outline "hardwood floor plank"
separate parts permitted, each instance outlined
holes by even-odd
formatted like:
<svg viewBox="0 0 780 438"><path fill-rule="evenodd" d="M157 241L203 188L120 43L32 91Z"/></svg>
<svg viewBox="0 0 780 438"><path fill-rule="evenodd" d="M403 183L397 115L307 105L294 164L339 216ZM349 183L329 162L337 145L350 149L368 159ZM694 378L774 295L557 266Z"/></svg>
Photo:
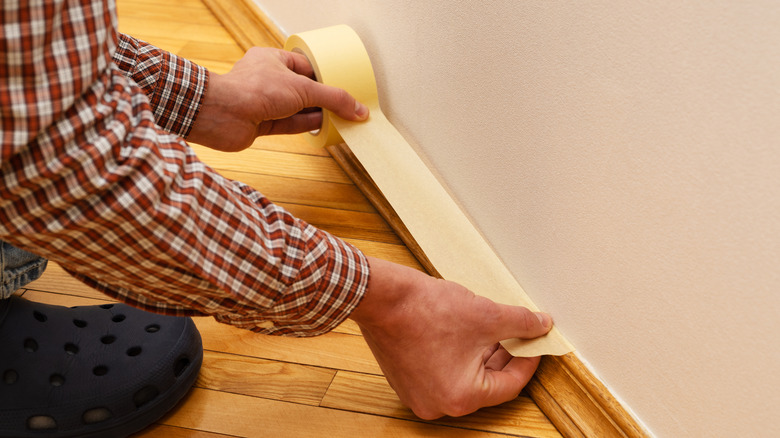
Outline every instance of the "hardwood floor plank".
<svg viewBox="0 0 780 438"><path fill-rule="evenodd" d="M315 406L319 405L335 374L336 370L254 358L229 354L208 350L204 354L203 366L195 386L202 388L252 396Z"/></svg>
<svg viewBox="0 0 780 438"><path fill-rule="evenodd" d="M408 250L404 245L396 245L370 241L345 238L341 238L345 241L355 246L365 253L366 255L387 260L396 263L415 268L419 270L424 270L420 264Z"/></svg>
<svg viewBox="0 0 780 438"><path fill-rule="evenodd" d="M211 350L277 361L296 363L327 368L347 370L364 373L381 374L380 368L362 337L343 333L331 332L321 336L306 338L297 338L259 335L250 331L241 329L216 322L213 318L200 317L195 319L203 338L204 348Z"/></svg>
<svg viewBox="0 0 780 438"><path fill-rule="evenodd" d="M45 273L38 279L28 284L24 289L35 291L42 291L100 300L110 300L107 296L100 292L86 285L73 277L69 274L59 265L50 261L47 265Z"/></svg>
<svg viewBox="0 0 780 438"><path fill-rule="evenodd" d="M370 413L390 417L412 419L417 418L410 409L403 405L384 377L340 371L339 370L320 405L345 410ZM468 429L487 431L513 435L545 437L561 437L532 400L527 397L521 396L514 400L499 406L483 409L473 414L459 418L447 418L435 421L433 423Z"/></svg>
<svg viewBox="0 0 780 438"><path fill-rule="evenodd" d="M155 424L138 433L131 435L131 438L158 438L162 437L169 438L240 438L236 435L228 435L197 430L188 428L171 426L160 424Z"/></svg>
<svg viewBox="0 0 780 438"><path fill-rule="evenodd" d="M358 336L362 336L359 326L351 319L347 319L341 324L335 328L334 328L333 332L338 333L348 334Z"/></svg>
<svg viewBox="0 0 780 438"><path fill-rule="evenodd" d="M118 1L118 13L124 19L130 18L158 23L160 22L173 23L173 22L187 25L198 24L213 25L215 20L209 9L204 5L197 2L191 2L186 5L180 4L177 2L160 2L152 8L141 2L130 0ZM235 42L231 44L235 47Z"/></svg>
<svg viewBox="0 0 780 438"><path fill-rule="evenodd" d="M254 188L274 202L281 202L370 213L376 212L363 195L354 185L350 184L305 180L297 178L258 174L244 171L220 170L222 175L233 180L242 182Z"/></svg>
<svg viewBox="0 0 780 438"><path fill-rule="evenodd" d="M484 432L453 428L414 421L409 421L372 415L354 413L331 409L288 403L196 388L187 397L183 405L162 420L162 424L247 437L293 437L297 438L318 437L397 437L401 438L422 437L462 437L466 438L487 437L497 438L503 436ZM213 409L217 406L228 407L223 409Z"/></svg>
<svg viewBox="0 0 780 438"><path fill-rule="evenodd" d="M167 21L163 24L140 18L122 16L119 20L121 31L150 42L154 41L158 38L166 38L174 35L178 38L186 39L190 41L220 43L229 44L233 43L232 37L219 25L215 24L195 24L172 21Z"/></svg>
<svg viewBox="0 0 780 438"><path fill-rule="evenodd" d="M302 135L278 135L274 136L259 137L250 148L269 150L274 150L299 154L304 155L313 155L325 157L330 157L329 153L325 148L312 146Z"/></svg>
<svg viewBox="0 0 780 438"><path fill-rule="evenodd" d="M117 4L132 7L139 7L156 8L160 4L159 0L117 0ZM173 4L185 10L192 8L200 9L206 6L201 0L171 0L165 3Z"/></svg>
<svg viewBox="0 0 780 438"><path fill-rule="evenodd" d="M382 218L377 213L368 213L347 211L328 208L279 202L276 204L284 208L295 216L317 227L340 237L399 245L403 245L401 241Z"/></svg>
<svg viewBox="0 0 780 438"><path fill-rule="evenodd" d="M303 155L252 148L236 153L225 153L198 145L192 145L200 160L212 167L219 170L248 171L270 175L293 177L303 179L351 184L351 180L347 177L335 161L329 157Z"/></svg>

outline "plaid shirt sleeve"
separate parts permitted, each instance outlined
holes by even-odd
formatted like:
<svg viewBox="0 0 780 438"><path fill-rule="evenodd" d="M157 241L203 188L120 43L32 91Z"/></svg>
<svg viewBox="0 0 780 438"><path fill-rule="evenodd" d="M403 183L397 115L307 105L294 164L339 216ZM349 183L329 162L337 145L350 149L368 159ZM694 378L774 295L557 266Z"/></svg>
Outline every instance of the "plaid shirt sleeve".
<svg viewBox="0 0 780 438"><path fill-rule="evenodd" d="M166 131L186 137L197 114L206 86L208 75L206 70L190 61L124 34L119 34L118 46L113 55L113 62L143 90L149 98L154 114L156 123Z"/></svg>
<svg viewBox="0 0 780 438"><path fill-rule="evenodd" d="M302 336L321 334L333 328L349 315L365 293L369 272L365 257L352 246L290 215L249 186L226 179L201 162L181 138L159 126L158 121L183 134L197 110L197 97L191 101L186 96L206 80L191 64L157 65L150 70L125 65L121 71L114 62L118 38L114 5L108 1L86 0L68 3L61 9L47 7L43 3L4 0L0 18L0 97L2 152L0 159L0 238L57 262L81 280L122 301L151 311L180 315L212 315L220 321L263 333ZM167 69L188 82L182 89L168 73L154 73L148 82L144 71L162 72ZM144 86L133 81L139 74Z"/></svg>

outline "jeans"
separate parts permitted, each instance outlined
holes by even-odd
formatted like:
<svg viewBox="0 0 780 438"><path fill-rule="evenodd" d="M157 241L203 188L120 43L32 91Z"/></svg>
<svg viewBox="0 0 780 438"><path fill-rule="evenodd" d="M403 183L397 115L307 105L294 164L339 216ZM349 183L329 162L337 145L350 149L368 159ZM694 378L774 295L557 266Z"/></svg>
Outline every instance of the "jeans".
<svg viewBox="0 0 780 438"><path fill-rule="evenodd" d="M13 292L41 276L45 269L47 264L47 260L29 252L17 248L5 242L0 241L0 283L2 287L0 290L0 299L8 298Z"/></svg>

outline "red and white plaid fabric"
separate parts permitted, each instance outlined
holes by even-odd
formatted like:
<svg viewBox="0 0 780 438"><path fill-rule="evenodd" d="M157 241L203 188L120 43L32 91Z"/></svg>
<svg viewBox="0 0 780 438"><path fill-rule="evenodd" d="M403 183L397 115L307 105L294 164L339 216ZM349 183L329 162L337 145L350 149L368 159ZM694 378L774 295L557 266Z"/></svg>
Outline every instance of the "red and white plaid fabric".
<svg viewBox="0 0 780 438"><path fill-rule="evenodd" d="M297 219L248 186L224 178L199 160L181 137L188 134L208 82L208 71L172 54L117 33L114 2L102 0L3 0L0 16L0 105L2 149L0 161L0 239L58 262L77 278L124 302L156 312L181 315L213 315L217 320L263 333L308 336L326 332L347 317L363 295L369 278L366 258L352 246Z"/></svg>

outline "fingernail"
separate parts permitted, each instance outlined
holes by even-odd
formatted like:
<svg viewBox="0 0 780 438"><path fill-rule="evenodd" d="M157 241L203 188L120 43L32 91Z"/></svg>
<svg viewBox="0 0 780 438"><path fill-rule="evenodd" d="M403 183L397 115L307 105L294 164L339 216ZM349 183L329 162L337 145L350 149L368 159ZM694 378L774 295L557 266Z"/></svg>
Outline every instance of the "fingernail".
<svg viewBox="0 0 780 438"><path fill-rule="evenodd" d="M360 102L356 101L355 110L355 112L359 120L363 120L367 118L368 114L368 108Z"/></svg>
<svg viewBox="0 0 780 438"><path fill-rule="evenodd" d="M550 328L552 324L552 320L550 316L544 313L539 312L541 313L536 313L537 318L544 328Z"/></svg>

